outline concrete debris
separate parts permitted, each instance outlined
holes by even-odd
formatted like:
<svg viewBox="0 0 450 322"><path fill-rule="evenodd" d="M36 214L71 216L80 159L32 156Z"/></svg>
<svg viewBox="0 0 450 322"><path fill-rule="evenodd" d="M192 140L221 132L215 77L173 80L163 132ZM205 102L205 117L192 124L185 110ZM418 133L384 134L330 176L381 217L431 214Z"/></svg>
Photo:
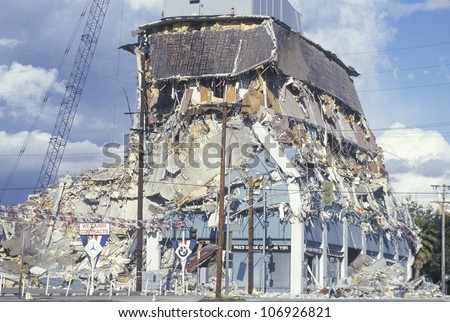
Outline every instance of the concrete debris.
<svg viewBox="0 0 450 322"><path fill-rule="evenodd" d="M442 297L439 285L428 282L424 277L409 282L405 280L405 268L396 264L395 265L380 267L379 262L375 262L372 266L362 268L358 273L340 280L334 287L333 292L335 297L376 299L379 298L409 298L414 299ZM328 289L325 293L329 294Z"/></svg>
<svg viewBox="0 0 450 322"><path fill-rule="evenodd" d="M349 276L354 274L357 273L364 268L369 266L373 263L373 259L369 256L365 255L359 255L349 266L347 270L347 273Z"/></svg>

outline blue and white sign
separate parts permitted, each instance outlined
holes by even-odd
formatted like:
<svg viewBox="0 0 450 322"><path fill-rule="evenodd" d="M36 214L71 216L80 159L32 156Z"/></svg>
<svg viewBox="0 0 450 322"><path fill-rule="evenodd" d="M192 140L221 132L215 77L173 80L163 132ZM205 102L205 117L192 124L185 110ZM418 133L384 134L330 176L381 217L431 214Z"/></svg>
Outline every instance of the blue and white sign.
<svg viewBox="0 0 450 322"><path fill-rule="evenodd" d="M109 237L110 229L110 223L80 223L79 230L80 238L83 244L85 250L88 256L90 264L94 268L98 261L100 255Z"/></svg>
<svg viewBox="0 0 450 322"><path fill-rule="evenodd" d="M186 265L187 260L192 253L193 249L195 248L196 242L195 240L183 240L179 242L178 240L172 240L172 246L175 250L175 253L179 260L182 266L183 271L184 270Z"/></svg>

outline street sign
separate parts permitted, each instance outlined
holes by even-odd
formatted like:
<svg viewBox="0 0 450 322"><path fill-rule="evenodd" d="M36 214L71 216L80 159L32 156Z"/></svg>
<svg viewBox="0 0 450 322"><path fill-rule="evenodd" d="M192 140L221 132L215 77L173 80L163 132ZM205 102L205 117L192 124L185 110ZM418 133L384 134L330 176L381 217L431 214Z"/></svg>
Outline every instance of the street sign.
<svg viewBox="0 0 450 322"><path fill-rule="evenodd" d="M181 261L186 261L187 258L192 252L186 245L182 244L180 244L176 250L176 253L178 257L179 257Z"/></svg>
<svg viewBox="0 0 450 322"><path fill-rule="evenodd" d="M89 258L92 267L95 267L101 252L103 249L109 237L110 231L110 223L79 223L79 234L85 250Z"/></svg>
<svg viewBox="0 0 450 322"><path fill-rule="evenodd" d="M94 270L97 263L100 255L109 237L110 233L110 223L79 223L79 234L85 250L88 256L89 261L91 265L91 277L88 282L90 291L90 295L94 295Z"/></svg>
<svg viewBox="0 0 450 322"><path fill-rule="evenodd" d="M103 248L99 242L95 239L90 239L84 248L86 252L89 256L91 259L91 260L96 258L101 252L103 249Z"/></svg>
<svg viewBox="0 0 450 322"><path fill-rule="evenodd" d="M110 224L108 223L80 223L79 226L79 234L82 235L109 235L110 233Z"/></svg>
<svg viewBox="0 0 450 322"><path fill-rule="evenodd" d="M172 243L173 248L175 249L175 253L179 260L182 266L183 271L185 268L188 257L190 256L196 244L196 240L183 240L181 241L173 240Z"/></svg>
<svg viewBox="0 0 450 322"><path fill-rule="evenodd" d="M185 292L185 269L188 257L190 256L194 248L197 243L195 240L184 240L184 237L183 240L179 242L178 240L172 240L172 246L175 250L175 253L179 260L181 264L182 268L182 282L183 292Z"/></svg>

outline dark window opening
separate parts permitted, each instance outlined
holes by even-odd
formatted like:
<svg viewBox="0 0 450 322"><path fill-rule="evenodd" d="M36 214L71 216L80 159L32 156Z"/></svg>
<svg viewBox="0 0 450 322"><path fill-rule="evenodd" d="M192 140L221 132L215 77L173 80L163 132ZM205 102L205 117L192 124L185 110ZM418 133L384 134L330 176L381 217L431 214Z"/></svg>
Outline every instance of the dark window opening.
<svg viewBox="0 0 450 322"><path fill-rule="evenodd" d="M308 179L312 177L315 177L315 173L314 168L315 170L315 164L313 163L307 163L307 173Z"/></svg>
<svg viewBox="0 0 450 322"><path fill-rule="evenodd" d="M224 91L225 83L223 81L217 82L219 83L214 84L213 89L213 96L219 98L224 98Z"/></svg>
<svg viewBox="0 0 450 322"><path fill-rule="evenodd" d="M355 261L357 257L361 254L361 250L349 247L348 250L348 263L350 264L354 262L352 261Z"/></svg>
<svg viewBox="0 0 450 322"><path fill-rule="evenodd" d="M200 2L200 0L190 0L190 2L189 0L190 4L199 4Z"/></svg>

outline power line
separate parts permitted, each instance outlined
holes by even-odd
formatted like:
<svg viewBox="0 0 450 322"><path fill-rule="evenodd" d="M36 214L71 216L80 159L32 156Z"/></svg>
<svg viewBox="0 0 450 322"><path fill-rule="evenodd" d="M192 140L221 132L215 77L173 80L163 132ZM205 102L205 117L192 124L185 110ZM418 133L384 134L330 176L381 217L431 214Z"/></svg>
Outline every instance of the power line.
<svg viewBox="0 0 450 322"><path fill-rule="evenodd" d="M422 85L410 86L401 87L389 88L379 89L365 90L361 90L357 91L360 93L375 92L381 92L390 91L401 90L414 89L419 88L436 87L450 85L450 82L443 82L445 83L426 84Z"/></svg>
<svg viewBox="0 0 450 322"><path fill-rule="evenodd" d="M399 128L381 128L371 129L373 132L378 131L399 131L403 130L419 128L421 129L426 128L443 127L450 126L450 121L445 121L447 122L431 123L418 125L414 125L406 126Z"/></svg>
<svg viewBox="0 0 450 322"><path fill-rule="evenodd" d="M450 44L450 41L445 41L447 42L442 42L427 44L411 46L406 47L390 48L376 50L347 53L340 53L336 55L340 55L339 56L351 55L370 54L384 52L399 51L415 49L433 47L437 46L441 46Z"/></svg>
<svg viewBox="0 0 450 322"><path fill-rule="evenodd" d="M442 64L438 65L433 65L417 67L404 68L400 68L389 70L378 71L374 71L364 72L360 74L362 75L377 74L390 73L395 72L408 71L424 69L437 68L446 67L450 66L450 64Z"/></svg>
<svg viewBox="0 0 450 322"><path fill-rule="evenodd" d="M320 190L316 190L302 189L301 188L297 189L293 189L273 187L267 191L282 192L284 194L277 194L273 196L268 197L278 197L283 196L287 194L291 194L301 192L308 192L312 193L316 192L320 192ZM181 186L200 187L219 188L219 185L204 184L182 183L177 183L160 181L152 180L146 180L146 183L153 183L160 184ZM395 191L394 195L435 195L435 192L411 191ZM0 191L3 190L13 191L16 190L31 190L35 187L16 187L14 188L8 188L0 189ZM366 192L356 193L348 191L343 191L339 190L338 192L345 195L347 194L366 195L372 191ZM233 182L229 185L233 186ZM77 183L73 185L78 185ZM242 185L241 183L237 185Z"/></svg>

